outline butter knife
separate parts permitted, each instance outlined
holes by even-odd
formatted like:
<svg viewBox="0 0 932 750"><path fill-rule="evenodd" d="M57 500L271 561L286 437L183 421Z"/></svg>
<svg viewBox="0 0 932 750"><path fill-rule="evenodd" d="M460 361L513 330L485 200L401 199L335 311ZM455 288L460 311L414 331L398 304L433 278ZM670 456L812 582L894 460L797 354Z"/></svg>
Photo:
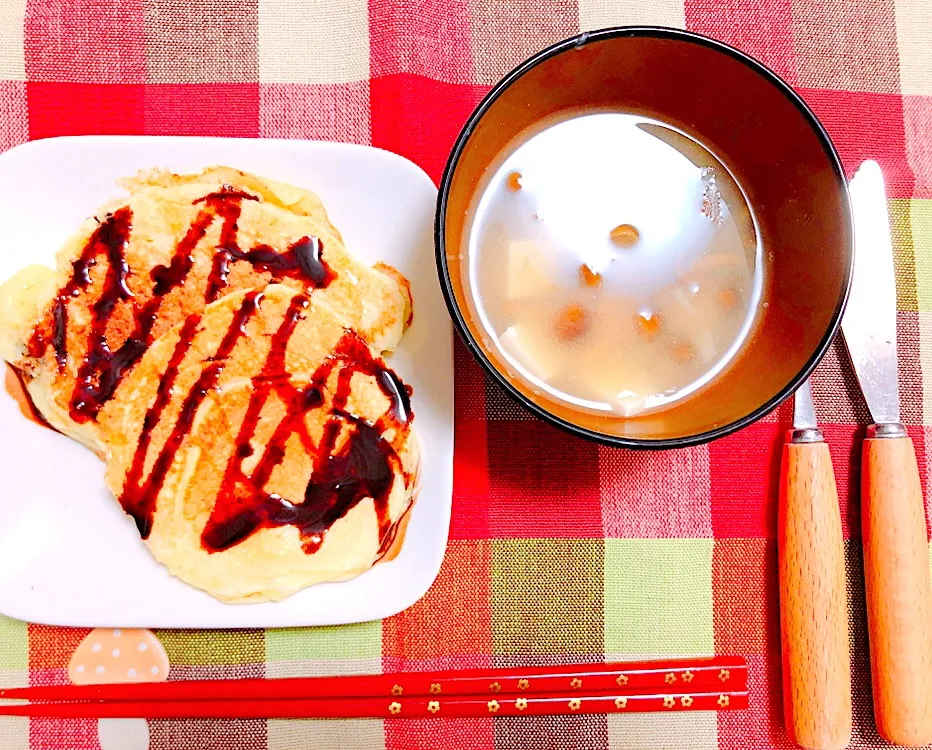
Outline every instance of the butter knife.
<svg viewBox="0 0 932 750"><path fill-rule="evenodd" d="M848 621L843 538L836 483L828 447L817 424L809 380L796 391L794 399L794 428L789 432L782 456L778 536L781 630L785 718L789 735L798 745L811 750L843 750L851 740L852 717Z"/></svg>
<svg viewBox="0 0 932 750"><path fill-rule="evenodd" d="M893 257L882 172L875 161L865 161L849 184L855 222L856 259L852 290L842 324L847 348L873 421L862 449L862 523L865 579L875 718L879 733L889 742L916 747L932 744L932 580L922 496L914 447L900 419L896 343L896 291Z"/></svg>

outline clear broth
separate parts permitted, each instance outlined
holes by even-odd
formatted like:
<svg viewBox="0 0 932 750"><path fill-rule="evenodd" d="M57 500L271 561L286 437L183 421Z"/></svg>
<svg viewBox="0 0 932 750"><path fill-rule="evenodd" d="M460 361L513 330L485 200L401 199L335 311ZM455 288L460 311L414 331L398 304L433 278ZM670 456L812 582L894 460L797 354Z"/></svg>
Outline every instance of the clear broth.
<svg viewBox="0 0 932 750"><path fill-rule="evenodd" d="M720 160L695 139L660 121L621 112L592 112L554 117L520 138L497 159L474 197L467 230L463 281L483 329L485 347L496 349L508 366L508 377L523 380L535 392L575 408L608 416L629 417L660 410L698 391L737 357L762 306L763 270L761 243L744 191Z"/></svg>

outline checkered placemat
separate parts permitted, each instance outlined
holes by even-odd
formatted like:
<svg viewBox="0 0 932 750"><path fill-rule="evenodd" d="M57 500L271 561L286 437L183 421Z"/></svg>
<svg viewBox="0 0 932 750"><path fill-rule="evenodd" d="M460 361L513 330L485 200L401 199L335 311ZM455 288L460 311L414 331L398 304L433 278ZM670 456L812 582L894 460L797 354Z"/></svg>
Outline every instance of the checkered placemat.
<svg viewBox="0 0 932 750"><path fill-rule="evenodd" d="M748 656L753 706L747 712L423 721L153 721L147 726L152 750L499 748L664 748L739 750L788 747L781 709L775 531L779 450L790 415L786 406L741 433L707 446L663 453L631 453L575 440L529 417L506 399L457 346L455 487L450 547L439 579L421 603L386 621L337 628L232 632L156 632L171 660L171 679L324 674L732 652ZM528 54L584 28L646 23L684 27L725 40L762 59L795 87L827 125L850 174L864 157L877 158L886 172L897 254L903 410L916 444L923 482L928 479L927 437L932 421L932 199L932 3L925 0L151 0L4 0L0 5L0 149L34 138L71 134L181 134L329 139L370 144L399 152L437 179L459 128L491 84ZM835 461L847 541L855 711L854 748L882 747L871 716L860 558L857 441L868 418L840 348L835 347L817 371L814 394ZM88 631L41 627L0 618L0 684L19 685L67 681L67 662ZM0 720L1 750L113 750L96 721Z"/></svg>

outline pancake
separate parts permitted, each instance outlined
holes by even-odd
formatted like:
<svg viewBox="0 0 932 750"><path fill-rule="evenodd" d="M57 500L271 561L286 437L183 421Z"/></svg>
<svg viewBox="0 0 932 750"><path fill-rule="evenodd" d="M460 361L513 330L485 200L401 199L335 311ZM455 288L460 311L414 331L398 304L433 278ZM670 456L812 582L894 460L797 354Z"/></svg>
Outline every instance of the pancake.
<svg viewBox="0 0 932 750"><path fill-rule="evenodd" d="M176 576L222 600L232 602L276 601L317 582L348 579L366 570L387 554L414 499L419 451L411 428L410 391L324 296L275 283L261 290L238 291L215 302L159 337L125 377L99 414L100 433L109 450L105 480L138 528L152 554Z"/></svg>
<svg viewBox="0 0 932 750"><path fill-rule="evenodd" d="M380 353L394 349L411 317L411 301L406 279L384 264L372 267L351 256L320 201L312 192L219 166L196 175L176 175L163 171L148 172L123 182L130 196L110 204L83 225L59 252L56 270L31 266L0 288L0 355L21 372L32 400L49 424L80 441L102 456L107 452L97 425L98 413L146 350L164 333L226 294L279 282L300 291L312 290Z"/></svg>

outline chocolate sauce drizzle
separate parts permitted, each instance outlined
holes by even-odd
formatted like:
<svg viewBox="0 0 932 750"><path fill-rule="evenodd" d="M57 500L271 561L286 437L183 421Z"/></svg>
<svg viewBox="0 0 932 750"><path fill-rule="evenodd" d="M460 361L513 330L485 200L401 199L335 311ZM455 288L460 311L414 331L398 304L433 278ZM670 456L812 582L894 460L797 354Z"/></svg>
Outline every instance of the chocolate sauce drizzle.
<svg viewBox="0 0 932 750"><path fill-rule="evenodd" d="M396 447L406 437L411 419L410 390L381 360L373 357L367 344L355 332L347 330L331 353L303 387L294 384L286 368L285 356L290 338L310 301L305 295L295 295L271 340L269 352L259 373L252 378L249 401L214 506L200 538L203 548L210 552L227 550L260 529L291 525L298 527L304 550L311 554L319 548L329 527L365 498L372 497L376 511L381 555L387 550L394 535L388 503L396 471L403 471ZM193 315L184 326L154 400L145 417L143 431L120 498L126 512L132 515L143 538L150 534L155 503L172 460L190 429L197 410L208 392L215 387L226 360L261 301L261 294L251 291L234 317L222 342L185 399L170 436L156 458L146 481L140 481L151 442L150 431L157 425L174 389L180 365L201 321ZM289 499L265 490L274 470L285 457L286 444L295 434L315 461L303 498ZM347 412L351 379L356 372L372 377L389 400L391 406L375 425ZM255 454L254 438L262 410L273 393L286 404L285 416L277 425L250 473L243 469L244 460ZM306 426L306 414L317 409L328 409L322 438L316 445ZM330 396L326 385L335 369L337 373L335 392ZM389 442L382 434L393 427L395 436ZM403 473L406 484L412 479ZM338 448L341 435L346 439Z"/></svg>
<svg viewBox="0 0 932 750"><path fill-rule="evenodd" d="M220 239L215 252L205 294L205 303L213 302L226 287L232 263L246 262L258 271L269 272L274 280L289 277L303 281L308 288L326 287L336 276L323 258L322 244L317 238L303 237L282 253L264 244L245 251L240 249L237 240L238 224L243 200L258 200L257 196L225 186L220 190L193 201L203 206L175 249L169 264L155 267L151 272L151 295L145 303L139 303L127 281L133 275L126 259L126 247L132 232L132 212L127 206L108 215L96 229L74 263L71 279L58 293L51 309L50 331L38 326L29 346L30 355L39 357L51 343L59 370L65 370L68 354L68 302L83 293L92 283L92 269L105 258L107 267L100 294L90 308L91 317L85 354L78 367L75 387L70 399L70 418L80 423L95 419L103 405L112 397L124 374L135 364L154 340L153 332L164 297L185 284L194 264L194 250L216 219L222 220ZM126 303L132 315L132 329L121 345L112 351L108 339L108 324L119 303Z"/></svg>
<svg viewBox="0 0 932 750"><path fill-rule="evenodd" d="M192 425L196 412L209 392L215 387L228 358L239 338L245 331L245 326L249 319L257 310L261 292L253 290L247 294L241 306L234 315L230 326L209 364L203 369L196 382L185 398L172 432L159 452L146 479L141 481L145 461L151 441L151 433L169 402L181 363L197 331L201 318L200 314L189 316L182 328L164 376L160 382L154 403L147 411L135 454L126 478L120 501L125 511L133 517L143 539L147 538L150 532L155 503L176 453Z"/></svg>
<svg viewBox="0 0 932 750"><path fill-rule="evenodd" d="M289 277L308 279L318 288L327 286L334 279L334 274L321 258L321 244L318 238L304 237L291 245L286 252L282 253L266 245L260 245L248 251L242 251L222 234L218 251L214 256L212 269L209 277L206 298L208 303L214 301L226 286L232 263L243 260L249 263L257 270L271 272L276 278Z"/></svg>

